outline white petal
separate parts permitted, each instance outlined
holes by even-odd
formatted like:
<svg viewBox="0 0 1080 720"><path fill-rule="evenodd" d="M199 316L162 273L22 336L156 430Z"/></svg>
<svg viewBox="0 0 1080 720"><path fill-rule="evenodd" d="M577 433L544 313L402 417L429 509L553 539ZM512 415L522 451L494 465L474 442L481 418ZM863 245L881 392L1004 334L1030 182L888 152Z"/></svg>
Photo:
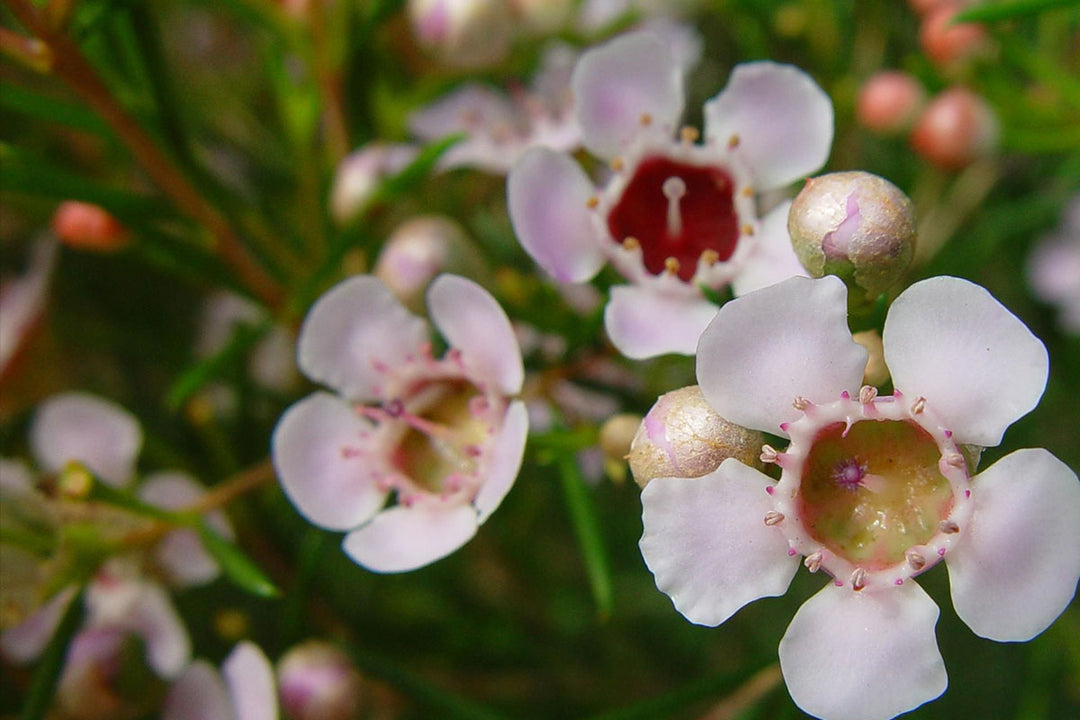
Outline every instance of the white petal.
<svg viewBox="0 0 1080 720"><path fill-rule="evenodd" d="M444 507L419 504L410 507L397 506L380 513L368 524L346 536L343 543L344 550L360 565L375 572L386 573L405 572L425 566L450 554L466 543L476 532L478 525L476 512L471 505L456 505Z"/></svg>
<svg viewBox="0 0 1080 720"><path fill-rule="evenodd" d="M759 229L754 238L753 248L732 283L732 288L736 296L741 296L758 289L770 286L790 277L809 275L794 252L787 226L787 219L792 201L784 201L763 218Z"/></svg>
<svg viewBox="0 0 1080 720"><path fill-rule="evenodd" d="M718 307L705 299L665 296L646 287L634 286L616 286L611 289L611 295L604 314L606 332L614 345L624 356L634 359L644 359L667 353L694 354L701 334L716 314Z"/></svg>
<svg viewBox="0 0 1080 720"><path fill-rule="evenodd" d="M924 396L960 442L988 446L998 446L1006 427L1033 409L1043 393L1048 374L1048 355L1044 346L1023 323L980 286L956 277L936 277L913 284L892 303L883 330L884 355L896 387L912 398Z"/></svg>
<svg viewBox="0 0 1080 720"><path fill-rule="evenodd" d="M58 254L58 244L53 236L45 235L35 241L30 251L29 264L24 275L13 278L4 278L0 283L0 376L8 368L44 311L48 301L51 278Z"/></svg>
<svg viewBox="0 0 1080 720"><path fill-rule="evenodd" d="M787 542L780 529L764 525L763 517L774 506L766 488L774 484L768 477L730 457L710 474L697 478L656 478L646 486L641 495L644 527L640 548L646 564L655 576L657 587L671 598L677 610L693 623L712 626L722 623L744 605L759 598L784 594L798 566L798 558L789 556Z"/></svg>
<svg viewBox="0 0 1080 720"><path fill-rule="evenodd" d="M707 402L728 421L775 434L780 423L795 420L800 414L791 405L797 395L819 404L837 399L842 391L855 391L862 379L867 356L866 350L853 341L846 320L846 288L837 277L829 276L816 280L797 276L725 303L700 339L697 358L697 378Z"/></svg>
<svg viewBox="0 0 1080 720"><path fill-rule="evenodd" d="M238 644L222 664L222 674L230 692L235 720L278 720L278 707L274 671L269 661L261 649L253 643L245 641Z"/></svg>
<svg viewBox="0 0 1080 720"><path fill-rule="evenodd" d="M764 61L737 65L733 71L726 88L705 105L706 138L726 144L733 135L738 136L738 152L753 171L755 188L760 191L782 186L821 168L828 157L833 137L833 109L830 99L808 74L793 66Z"/></svg>
<svg viewBox="0 0 1080 720"><path fill-rule="evenodd" d="M491 449L491 454L486 477L473 502L478 514L478 523L482 524L499 505L512 486L520 470L528 433L528 414L524 401L515 401L507 408L502 427Z"/></svg>
<svg viewBox="0 0 1080 720"><path fill-rule="evenodd" d="M849 587L837 587L830 583L800 607L779 645L780 665L790 696L804 712L830 720L886 720L938 697L947 687L947 676L934 633L939 611L931 598L913 581L874 593L852 591Z"/></svg>
<svg viewBox="0 0 1080 720"><path fill-rule="evenodd" d="M155 559L171 585L178 587L186 587L202 585L212 581L219 575L220 569L216 561L205 550L196 532L189 529L178 529L170 532L160 541L154 551ZM140 499L150 504L164 509L179 510L193 504L203 496L205 488L188 475L178 472L160 472L147 477L138 492ZM224 537L230 539L234 536L232 528L225 515L219 510L207 514L205 518L207 524Z"/></svg>
<svg viewBox="0 0 1080 720"><path fill-rule="evenodd" d="M78 589L74 586L69 586L55 595L23 621L0 634L0 649L7 658L19 663L28 663L36 659L44 650L50 641L70 603L76 595Z"/></svg>
<svg viewBox="0 0 1080 720"><path fill-rule="evenodd" d="M591 211L586 204L595 192L593 185L578 164L570 156L537 146L525 152L509 172L507 183L507 204L514 231L524 250L542 267L556 279L563 282L583 282L593 278L605 261Z"/></svg>
<svg viewBox="0 0 1080 720"><path fill-rule="evenodd" d="M116 578L103 579L97 578L90 586L86 597L87 607L87 625L97 627L118 627L138 634L145 642L149 664L159 676L168 679L175 678L191 660L191 642L184 624L163 587L154 582Z"/></svg>
<svg viewBox="0 0 1080 720"><path fill-rule="evenodd" d="M170 687L162 712L162 720L234 720L231 707L226 689L218 672L205 660L195 660Z"/></svg>
<svg viewBox="0 0 1080 720"><path fill-rule="evenodd" d="M379 398L383 377L380 366L391 367L400 363L406 355L415 354L428 339L426 323L406 310L381 281L371 276L357 276L341 282L321 297L310 310L300 330L298 349L298 363L302 371L312 379L325 384L352 400L374 400Z"/></svg>
<svg viewBox="0 0 1080 720"><path fill-rule="evenodd" d="M958 615L977 635L999 641L1027 641L1045 630L1073 600L1080 572L1080 484L1075 473L1044 449L1026 449L1009 454L975 477L972 486L973 515L968 530L947 558L953 602Z"/></svg>
<svg viewBox="0 0 1080 720"><path fill-rule="evenodd" d="M583 143L590 152L601 158L611 159L627 146L634 136L643 129L642 118L646 115L650 117L652 126L666 133L672 131L682 114L684 98L682 68L669 49L657 36L647 32L636 32L620 36L583 54L574 70L571 80L577 118L583 132Z"/></svg>
<svg viewBox="0 0 1080 720"><path fill-rule="evenodd" d="M477 133L489 134L497 127L512 128L520 122L514 106L507 97L485 86L477 84L469 84L460 87L446 95L412 113L407 120L410 132L423 140L437 140L452 134L462 132L470 134Z"/></svg>
<svg viewBox="0 0 1080 720"><path fill-rule="evenodd" d="M493 383L503 394L514 395L520 392L524 376L523 363L515 334L505 313L496 300L484 289L473 281L454 275L441 275L432 284L427 295L429 312L433 322L450 346L459 350L465 367L483 381Z"/></svg>
<svg viewBox="0 0 1080 720"><path fill-rule="evenodd" d="M357 415L350 406L339 398L327 393L317 392L291 406L279 420L272 437L272 454L274 466L285 493L302 514L314 523L328 529L341 530L353 528L371 518L384 504L388 493L379 489L373 477L367 471L367 460L351 452L366 447L365 434L372 430L372 424Z"/></svg>
<svg viewBox="0 0 1080 720"><path fill-rule="evenodd" d="M136 459L142 444L142 433L138 422L132 414L116 404L86 393L73 392L53 396L44 402L36 411L29 438L32 451L41 468L48 473L59 472L70 461L80 461L105 482L114 486L123 486L133 477Z"/></svg>

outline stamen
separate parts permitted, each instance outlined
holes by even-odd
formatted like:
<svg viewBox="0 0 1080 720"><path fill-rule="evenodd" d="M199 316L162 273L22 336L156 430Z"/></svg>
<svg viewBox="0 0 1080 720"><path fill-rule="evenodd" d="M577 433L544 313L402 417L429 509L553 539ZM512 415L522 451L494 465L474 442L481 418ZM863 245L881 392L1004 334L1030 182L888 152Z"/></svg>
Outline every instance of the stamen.
<svg viewBox="0 0 1080 720"><path fill-rule="evenodd" d="M862 568L857 568L850 577L850 581L854 591L861 591L866 585L866 571Z"/></svg>
<svg viewBox="0 0 1080 720"><path fill-rule="evenodd" d="M586 202L587 208L591 209L595 209L599 204L599 198L596 196L591 196Z"/></svg>
<svg viewBox="0 0 1080 720"><path fill-rule="evenodd" d="M919 396L911 406L910 411L912 415L917 415L923 412L925 408L926 401L925 397Z"/></svg>
<svg viewBox="0 0 1080 720"><path fill-rule="evenodd" d="M960 531L959 525L955 521L949 520L945 520L939 523L938 529L945 534L954 534Z"/></svg>
<svg viewBox="0 0 1080 720"><path fill-rule="evenodd" d="M668 200L667 215L667 229L670 236L679 236L682 232L682 222L679 201L686 195L687 189L685 181L677 176L671 176L665 180L662 186L662 192Z"/></svg>
<svg viewBox="0 0 1080 720"><path fill-rule="evenodd" d="M859 396L859 402L864 405L870 404L877 396L878 392L877 388L869 385L865 385L860 389Z"/></svg>
<svg viewBox="0 0 1080 720"><path fill-rule="evenodd" d="M640 117L640 124L647 127L652 124L652 118L651 114L647 113L643 113Z"/></svg>
<svg viewBox="0 0 1080 720"><path fill-rule="evenodd" d="M700 256L700 262L701 262L708 266L712 266L719 262L720 258L717 251L710 249L705 249Z"/></svg>
<svg viewBox="0 0 1080 720"><path fill-rule="evenodd" d="M624 161L620 158L614 158L610 163L610 168L615 172L621 172L624 168Z"/></svg>
<svg viewBox="0 0 1080 720"><path fill-rule="evenodd" d="M802 396L796 396L794 399L792 404L793 408L799 411L805 411L811 404L809 400Z"/></svg>
<svg viewBox="0 0 1080 720"><path fill-rule="evenodd" d="M804 558L804 566L812 573L816 573L820 568L823 558L823 553L819 550L812 553Z"/></svg>
<svg viewBox="0 0 1080 720"><path fill-rule="evenodd" d="M622 246L625 250L630 251L634 251L640 249L640 242L634 236L629 236L624 238L622 242Z"/></svg>
<svg viewBox="0 0 1080 720"><path fill-rule="evenodd" d="M766 464L775 463L778 461L779 454L777 450L770 445L766 444L762 446L762 450L760 456L761 461Z"/></svg>
<svg viewBox="0 0 1080 720"><path fill-rule="evenodd" d="M680 264L677 258L673 257L668 257L665 261L665 272L671 275L677 275L680 268Z"/></svg>
<svg viewBox="0 0 1080 720"><path fill-rule="evenodd" d="M952 467L961 468L965 467L966 462L962 454L958 453L951 453L945 457L946 463Z"/></svg>
<svg viewBox="0 0 1080 720"><path fill-rule="evenodd" d="M727 145L728 149L733 149L737 147L740 143L740 138L738 134L732 134L729 139Z"/></svg>
<svg viewBox="0 0 1080 720"><path fill-rule="evenodd" d="M775 526L781 522L786 518L783 514L776 511L768 511L764 517L764 523L768 526Z"/></svg>
<svg viewBox="0 0 1080 720"><path fill-rule="evenodd" d="M909 565L916 571L922 570L926 564L926 560L921 553L913 549L909 549L905 554L906 559Z"/></svg>
<svg viewBox="0 0 1080 720"><path fill-rule="evenodd" d="M699 132L696 128L689 126L685 126L681 128L680 133L681 140L686 144L691 144L697 141L699 137Z"/></svg>
<svg viewBox="0 0 1080 720"><path fill-rule="evenodd" d="M749 224L744 224L741 228L742 234L748 236L752 236L756 233L753 225Z"/></svg>

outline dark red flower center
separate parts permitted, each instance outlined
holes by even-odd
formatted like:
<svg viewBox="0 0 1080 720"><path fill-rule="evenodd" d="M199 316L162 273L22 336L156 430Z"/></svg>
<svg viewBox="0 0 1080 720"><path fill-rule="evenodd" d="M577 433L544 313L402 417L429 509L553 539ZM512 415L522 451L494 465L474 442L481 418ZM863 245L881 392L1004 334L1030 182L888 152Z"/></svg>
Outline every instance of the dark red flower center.
<svg viewBox="0 0 1080 720"><path fill-rule="evenodd" d="M734 205L734 181L723 168L694 166L658 156L643 160L607 219L610 234L620 243L631 237L641 246L645 268L654 275L675 267L669 258L677 262L677 273L682 280L689 281L694 276L699 258L706 252L715 253L714 261L726 261L734 254L739 235L738 217Z"/></svg>

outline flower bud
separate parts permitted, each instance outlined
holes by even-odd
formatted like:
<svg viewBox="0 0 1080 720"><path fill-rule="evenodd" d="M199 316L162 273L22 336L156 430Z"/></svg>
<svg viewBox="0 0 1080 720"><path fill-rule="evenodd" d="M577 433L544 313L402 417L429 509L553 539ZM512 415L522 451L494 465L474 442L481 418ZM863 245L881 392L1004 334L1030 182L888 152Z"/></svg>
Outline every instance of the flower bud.
<svg viewBox="0 0 1080 720"><path fill-rule="evenodd" d="M346 224L362 211L371 199L381 181L405 168L416 157L417 149L411 146L402 144L373 143L363 147L344 158L337 168L329 200L331 215L338 224Z"/></svg>
<svg viewBox="0 0 1080 720"><path fill-rule="evenodd" d="M727 458L734 458L752 467L760 467L759 456L764 439L761 433L729 422L716 413L705 400L699 387L694 385L669 392L661 396L646 415L632 441L628 458L635 481L643 488L655 477L672 477L695 478L713 471Z"/></svg>
<svg viewBox="0 0 1080 720"><path fill-rule="evenodd" d="M854 171L829 174L810 179L793 202L788 219L788 228L796 254L809 273L816 278L830 273L841 277L851 290L853 284L872 300L898 280L913 258L916 230L911 200L898 188L883 178L864 172Z"/></svg>
<svg viewBox="0 0 1080 720"><path fill-rule="evenodd" d="M915 150L938 167L955 170L962 169L978 159L991 155L996 151L1000 133L996 115L991 107L977 95L966 88L956 87L939 94L925 110L918 121L911 137L911 143Z"/></svg>
<svg viewBox="0 0 1080 720"><path fill-rule="evenodd" d="M450 65L465 68L474 68L493 65L503 58L509 50L514 28L510 5L504 0L409 0L408 12L415 36L420 44L440 60Z"/></svg>
<svg viewBox="0 0 1080 720"><path fill-rule="evenodd" d="M430 282L440 273L449 272L473 277L482 274L483 268L479 253L461 225L450 218L432 215L414 218L398 226L387 240L379 254L373 273L408 307L419 311L423 309L424 296Z"/></svg>
<svg viewBox="0 0 1080 720"><path fill-rule="evenodd" d="M889 71L878 73L869 78L861 88L857 99L856 112L859 122L870 130L884 134L896 134L909 130L914 123L926 100L926 94L921 84L910 74L900 71Z"/></svg>
<svg viewBox="0 0 1080 720"><path fill-rule="evenodd" d="M954 23L953 18L964 8L958 3L946 2L937 5L928 11L923 20L920 30L920 44L927 57L938 67L947 67L983 52L988 46L987 33L982 25L975 23Z"/></svg>
<svg viewBox="0 0 1080 720"><path fill-rule="evenodd" d="M52 218L52 227L58 238L66 245L76 249L109 252L122 248L127 242L129 233L125 227L103 208L93 204L76 201L65 201L58 206Z"/></svg>
<svg viewBox="0 0 1080 720"><path fill-rule="evenodd" d="M278 661L277 675L282 708L287 717L297 720L347 720L358 717L362 705L363 691L361 676L342 652L327 642L311 640L292 648Z"/></svg>

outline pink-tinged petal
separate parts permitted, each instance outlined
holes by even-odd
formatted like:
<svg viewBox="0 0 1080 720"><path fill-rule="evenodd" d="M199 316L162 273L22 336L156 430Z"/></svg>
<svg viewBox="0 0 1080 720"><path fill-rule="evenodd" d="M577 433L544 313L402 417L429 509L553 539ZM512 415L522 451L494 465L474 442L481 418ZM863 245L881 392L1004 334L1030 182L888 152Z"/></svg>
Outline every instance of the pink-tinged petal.
<svg viewBox="0 0 1080 720"><path fill-rule="evenodd" d="M380 513L371 522L346 536L342 548L357 563L374 572L387 573L405 572L422 567L445 557L464 545L475 533L478 527L477 513L471 505L436 506L425 504L418 504L411 507L397 506Z"/></svg>
<svg viewBox="0 0 1080 720"><path fill-rule="evenodd" d="M900 586L873 593L852 591L849 587L837 587L831 583L801 605L779 645L780 666L789 692L796 704L806 713L831 720L887 720L938 697L947 687L947 676L934 633L939 611L931 598L913 581Z"/></svg>
<svg viewBox="0 0 1080 720"><path fill-rule="evenodd" d="M647 32L635 32L620 36L583 54L574 70L571 81L577 119L583 133L583 143L590 152L599 157L609 159L619 154L643 128L643 117L648 116L650 126L666 133L671 132L682 114L684 99L682 67L659 37Z"/></svg>
<svg viewBox="0 0 1080 720"><path fill-rule="evenodd" d="M544 148L537 147L526 151L509 172L507 183L507 204L514 231L523 248L538 264L560 282L583 282L592 278L604 263L604 257L588 201L596 193L593 185L578 164L569 156Z"/></svg>
<svg viewBox="0 0 1080 720"><path fill-rule="evenodd" d="M515 334L504 311L489 293L475 282L459 276L443 274L433 282L428 292L427 299L430 318L451 347L459 350L465 367L483 382L493 383L503 394L512 395L520 392L524 376L523 363Z"/></svg>
<svg viewBox="0 0 1080 720"><path fill-rule="evenodd" d="M234 720L232 707L225 686L219 673L206 660L197 660L191 664L177 680L171 685L162 710L162 720Z"/></svg>
<svg viewBox="0 0 1080 720"><path fill-rule="evenodd" d="M141 636L145 642L149 664L159 676L167 679L176 678L191 659L191 642L184 624L163 587L153 582L110 576L106 569L101 571L88 588L86 596L87 615L86 624L91 627L111 627L125 629Z"/></svg>
<svg viewBox="0 0 1080 720"><path fill-rule="evenodd" d="M45 236L37 240L30 252L29 265L24 275L14 278L4 278L0 285L0 376L5 371L24 343L35 324L45 310L51 278L58 254L58 244L52 236Z"/></svg>
<svg viewBox="0 0 1080 720"><path fill-rule="evenodd" d="M42 470L49 473L59 472L70 461L79 461L105 482L114 486L123 486L133 477L136 459L142 444L142 430L134 416L116 404L86 393L73 392L53 396L44 402L36 411L29 438L31 449Z"/></svg>
<svg viewBox="0 0 1080 720"><path fill-rule="evenodd" d="M641 494L644 527L640 548L646 564L655 576L657 587L671 598L677 610L693 623L711 626L720 625L748 602L765 597L781 595L786 591L799 564L799 559L788 555L788 544L780 529L766 525L763 519L774 505L766 489L774 484L768 477L730 457L710 474L697 478L654 478Z"/></svg>
<svg viewBox="0 0 1080 720"><path fill-rule="evenodd" d="M760 191L782 186L821 168L828 157L833 137L833 108L830 99L808 74L793 66L763 61L737 65L733 71L726 88L705 105L706 138L717 143L729 143L733 135L738 137L738 151L752 170L755 188Z"/></svg>
<svg viewBox="0 0 1080 720"><path fill-rule="evenodd" d="M379 488L364 452L367 443L365 436L374 428L370 422L358 416L350 406L339 398L327 393L317 392L291 406L279 420L272 437L272 456L275 469L284 490L289 499L308 520L326 529L343 530L354 528L372 517L385 503L388 492Z"/></svg>
<svg viewBox="0 0 1080 720"><path fill-rule="evenodd" d="M781 423L796 420L800 413L791 405L798 395L818 404L834 400L844 391L858 390L867 358L866 350L853 341L847 325L846 287L835 275L817 279L794 277L726 303L702 335L697 352L697 379L707 401L723 418L746 427L776 433Z"/></svg>
<svg viewBox="0 0 1080 720"><path fill-rule="evenodd" d="M794 251L787 227L787 219L792 201L784 201L763 218L759 230L754 237L754 246L732 283L732 288L736 296L742 296L751 292L777 283L790 277L808 275Z"/></svg>
<svg viewBox="0 0 1080 720"><path fill-rule="evenodd" d="M177 587L190 587L209 583L219 575L220 569L216 561L205 550L196 532L189 529L177 529L166 534L153 551L156 562L170 584ZM185 473L172 471L156 473L146 478L138 491L139 498L149 504L168 510L179 510L192 505L204 495L205 488ZM223 512L217 510L205 515L205 522L219 534L228 539L233 537L232 527Z"/></svg>
<svg viewBox="0 0 1080 720"><path fill-rule="evenodd" d="M78 592L76 586L69 586L55 595L36 611L20 623L0 634L0 649L6 657L17 663L28 663L36 659L44 650L60 622L69 605Z"/></svg>
<svg viewBox="0 0 1080 720"><path fill-rule="evenodd" d="M507 408L502 427L490 450L490 458L487 468L487 475L472 503L478 514L478 524L482 524L487 518L500 504L514 483L521 466L528 433L528 414L524 401L515 401Z"/></svg>
<svg viewBox="0 0 1080 720"><path fill-rule="evenodd" d="M1006 428L1035 407L1044 390L1048 374L1048 354L1042 342L1015 316L979 285L954 277L935 277L914 284L898 296L890 308L883 329L884 355L896 387L912 398L924 396L953 433L955 441L986 446L998 446Z"/></svg>
<svg viewBox="0 0 1080 720"><path fill-rule="evenodd" d="M379 399L384 369L397 365L408 355L416 354L428 338L427 326L423 320L411 314L377 278L365 275L351 278L339 283L320 298L310 310L301 327L298 344L298 364L302 371L311 378L336 390L351 400L368 401Z"/></svg>
<svg viewBox="0 0 1080 720"><path fill-rule="evenodd" d="M716 315L717 306L701 298L667 296L642 286L614 286L604 313L606 331L612 343L624 356L634 359L644 359L667 353L694 355L701 334Z"/></svg>
<svg viewBox="0 0 1080 720"><path fill-rule="evenodd" d="M423 140L437 140L452 134L461 132L470 134L477 133L489 134L497 128L502 127L514 131L520 120L513 104L507 97L483 85L469 84L461 87L412 113L407 121L410 132Z"/></svg>
<svg viewBox="0 0 1080 720"><path fill-rule="evenodd" d="M222 664L222 675L229 690L234 710L233 720L277 720L279 713L274 671L269 661L261 649L253 643L244 641L238 644Z"/></svg>
<svg viewBox="0 0 1080 720"><path fill-rule="evenodd" d="M964 537L946 557L954 606L959 617L978 635L998 641L1027 641L1045 630L1073 600L1080 572L1080 483L1074 472L1045 449L1024 449L1008 455L976 476L972 483L973 515Z"/></svg>

